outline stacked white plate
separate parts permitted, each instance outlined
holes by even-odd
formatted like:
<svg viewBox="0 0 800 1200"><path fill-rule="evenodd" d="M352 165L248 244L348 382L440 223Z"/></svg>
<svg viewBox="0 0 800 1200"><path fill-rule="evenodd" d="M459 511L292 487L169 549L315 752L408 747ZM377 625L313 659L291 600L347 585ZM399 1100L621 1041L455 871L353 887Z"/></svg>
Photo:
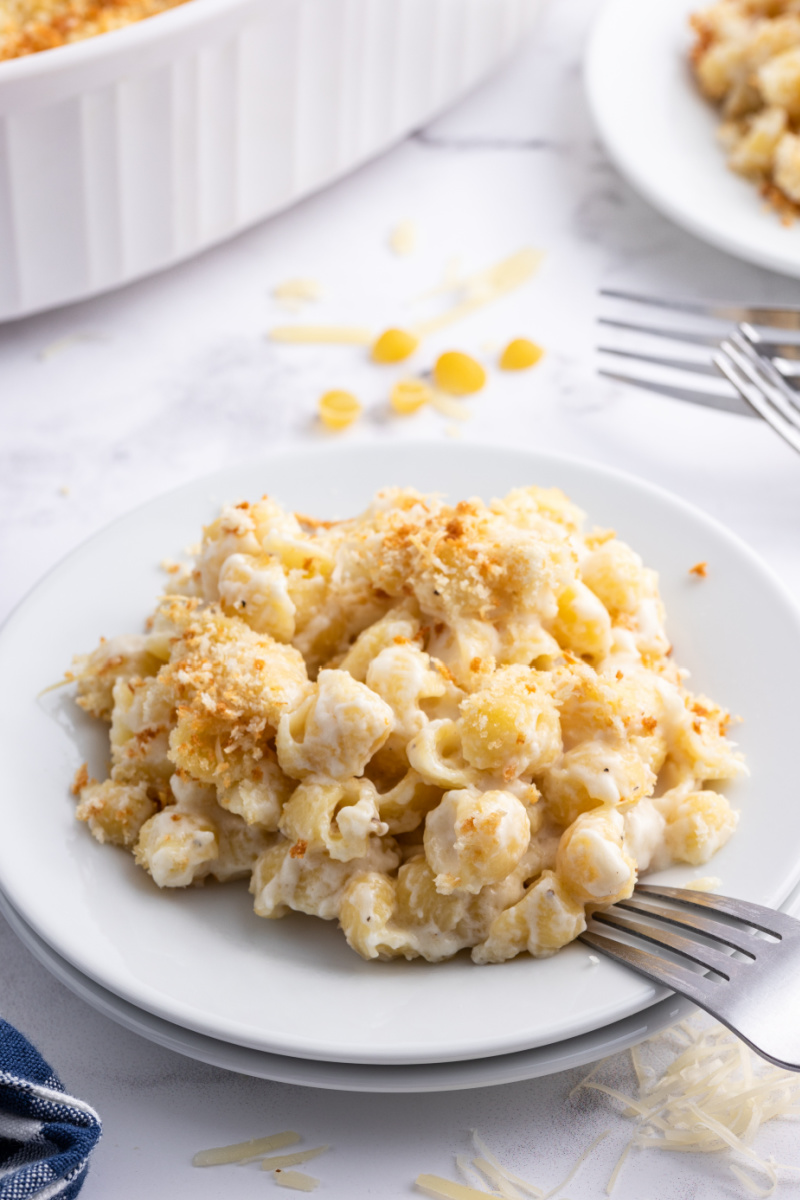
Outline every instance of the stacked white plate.
<svg viewBox="0 0 800 1200"><path fill-rule="evenodd" d="M561 487L600 525L613 527L659 570L677 661L691 668L693 690L709 693L745 718L739 738L753 774L728 793L743 815L739 831L710 866L728 893L772 905L782 904L800 876L800 813L785 785L792 778L794 734L790 682L800 674L800 616L788 594L753 554L729 532L675 497L617 472L567 459L494 448L396 444L384 447L289 452L194 483L138 509L91 539L51 572L16 610L0 636L0 728L3 732L4 787L0 796L0 883L3 912L35 955L63 982L106 1015L167 1047L231 1069L283 1081L354 1090L415 1091L478 1086L526 1078L586 1062L639 1040L678 1018L686 1006L609 961L592 962L581 944L541 962L522 956L501 966L476 967L465 956L434 966L421 961L364 963L350 950L333 924L295 914L274 923L256 918L245 884L160 892L124 851L98 845L76 821L68 784L80 762L102 775L107 754L107 730L80 713L67 689L43 692L62 675L75 651L91 648L99 635L138 630L162 586L156 563L179 554L224 502L269 493L292 508L330 517L354 514L384 485L408 485L461 498L477 493L487 498L530 483ZM698 873L689 866L656 877L681 885ZM709 577L700 583L687 570L700 559L710 562Z"/></svg>

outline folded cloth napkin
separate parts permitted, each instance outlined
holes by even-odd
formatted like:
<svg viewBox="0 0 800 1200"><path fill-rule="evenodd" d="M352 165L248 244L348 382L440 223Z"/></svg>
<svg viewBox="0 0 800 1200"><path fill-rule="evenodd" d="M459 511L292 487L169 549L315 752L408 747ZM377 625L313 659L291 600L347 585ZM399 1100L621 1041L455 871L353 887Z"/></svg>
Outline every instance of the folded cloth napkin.
<svg viewBox="0 0 800 1200"><path fill-rule="evenodd" d="M101 1123L97 1114L88 1104L66 1093L60 1080L31 1044L12 1026L0 1018L0 1200L47 1200L57 1197L61 1200L71 1200L78 1195L87 1174L90 1153L101 1136Z"/></svg>

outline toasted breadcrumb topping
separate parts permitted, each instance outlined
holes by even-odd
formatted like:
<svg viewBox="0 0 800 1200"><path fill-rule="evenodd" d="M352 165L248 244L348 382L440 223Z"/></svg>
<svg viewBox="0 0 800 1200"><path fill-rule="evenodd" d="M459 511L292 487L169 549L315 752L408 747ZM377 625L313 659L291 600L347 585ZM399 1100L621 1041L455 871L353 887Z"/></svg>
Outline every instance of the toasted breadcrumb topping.
<svg viewBox="0 0 800 1200"><path fill-rule="evenodd" d="M81 40L114 30L152 16L179 5L186 0L4 0L0 15L0 60L16 58Z"/></svg>

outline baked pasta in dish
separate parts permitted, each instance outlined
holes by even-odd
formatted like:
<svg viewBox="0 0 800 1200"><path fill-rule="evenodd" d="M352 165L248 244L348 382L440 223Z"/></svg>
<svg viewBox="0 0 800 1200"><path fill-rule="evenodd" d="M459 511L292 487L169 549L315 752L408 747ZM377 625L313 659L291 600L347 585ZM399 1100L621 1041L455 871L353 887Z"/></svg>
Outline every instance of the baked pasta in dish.
<svg viewBox="0 0 800 1200"><path fill-rule="evenodd" d="M732 169L760 184L764 196L785 216L792 216L800 202L800 0L723 0L692 15L691 22L697 37L690 56L695 75L704 94L721 107L724 120L719 132Z"/></svg>
<svg viewBox="0 0 800 1200"><path fill-rule="evenodd" d="M81 40L131 24L186 2L186 0L3 0L0 4L0 61L19 57Z"/></svg>
<svg viewBox="0 0 800 1200"><path fill-rule="evenodd" d="M98 840L127 847L161 889L249 876L256 914L274 919L292 910L338 921L349 944L366 959L421 956L434 963L469 947L476 963L500 962L521 953L548 957L583 931L587 906L606 905L631 894L638 872L677 862L703 864L730 838L738 818L717 786L745 769L726 733L729 716L712 700L688 693L665 634L656 574L610 530L583 531L583 515L560 491L527 486L487 505L476 498L453 506L411 490L387 489L356 519L330 523L285 511L270 498L229 507L206 529L193 565L174 575L144 634L112 638L72 665L81 707L111 724L111 778L96 783L83 767L75 782L79 816Z"/></svg>

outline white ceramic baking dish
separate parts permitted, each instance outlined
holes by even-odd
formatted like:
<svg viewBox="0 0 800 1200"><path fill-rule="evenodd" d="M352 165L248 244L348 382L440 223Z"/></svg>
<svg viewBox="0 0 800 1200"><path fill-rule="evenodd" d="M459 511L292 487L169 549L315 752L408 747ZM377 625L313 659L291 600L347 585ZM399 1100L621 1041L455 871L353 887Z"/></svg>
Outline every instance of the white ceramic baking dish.
<svg viewBox="0 0 800 1200"><path fill-rule="evenodd" d="M430 118L502 60L531 25L543 0L193 0L182 6L119 31L0 64L0 319L9 319L96 294L164 268L221 241L345 173Z"/></svg>

